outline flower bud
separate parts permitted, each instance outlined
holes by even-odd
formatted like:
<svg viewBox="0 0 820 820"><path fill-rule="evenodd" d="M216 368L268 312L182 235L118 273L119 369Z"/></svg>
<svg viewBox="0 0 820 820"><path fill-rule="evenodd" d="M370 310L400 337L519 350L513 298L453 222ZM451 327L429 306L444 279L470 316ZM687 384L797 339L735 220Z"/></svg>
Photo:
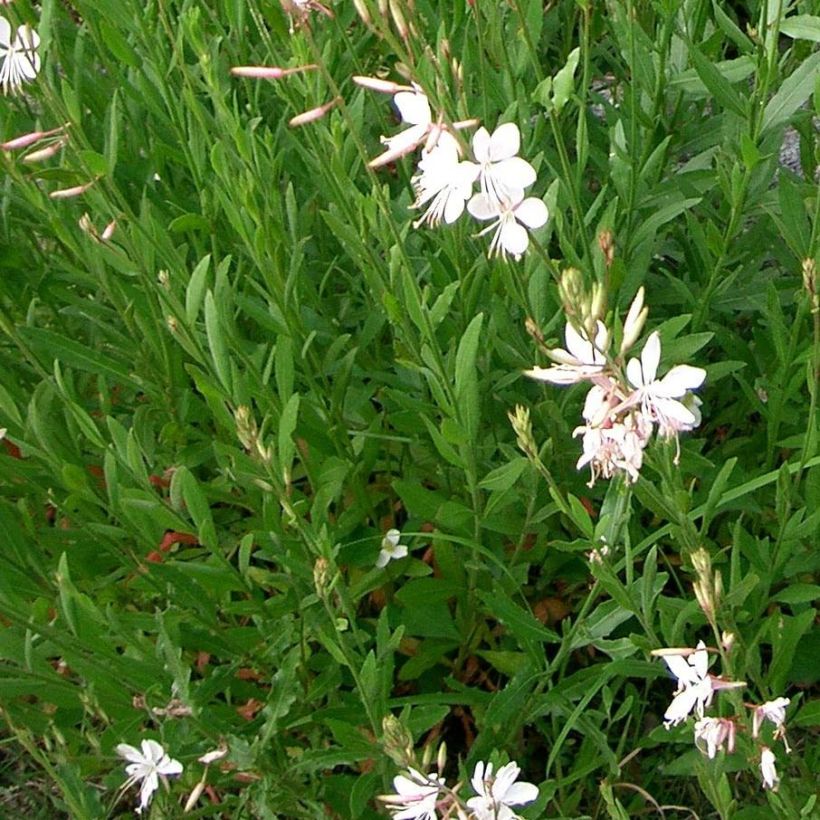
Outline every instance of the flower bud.
<svg viewBox="0 0 820 820"><path fill-rule="evenodd" d="M382 93L395 94L401 91L413 91L411 86L404 85L374 77L356 75L351 78L355 84L368 89Z"/></svg>
<svg viewBox="0 0 820 820"><path fill-rule="evenodd" d="M298 127L316 121L322 117L333 107L341 101L341 97L337 97L325 104L304 112L290 119L288 124L292 127Z"/></svg>
<svg viewBox="0 0 820 820"><path fill-rule="evenodd" d="M383 720L382 725L383 736L382 745L385 752L397 765L402 767L412 764L414 760L414 749L412 736L400 720L391 714L387 714Z"/></svg>
<svg viewBox="0 0 820 820"><path fill-rule="evenodd" d="M65 189L61 189L53 191L49 194L49 198L54 199L66 199L76 197L81 195L89 189L93 185L96 180L91 180L90 182Z"/></svg>
<svg viewBox="0 0 820 820"><path fill-rule="evenodd" d="M627 352L638 339L643 328L648 314L648 307L644 307L644 288L640 287L630 307L623 325L623 336L619 352L622 355Z"/></svg>

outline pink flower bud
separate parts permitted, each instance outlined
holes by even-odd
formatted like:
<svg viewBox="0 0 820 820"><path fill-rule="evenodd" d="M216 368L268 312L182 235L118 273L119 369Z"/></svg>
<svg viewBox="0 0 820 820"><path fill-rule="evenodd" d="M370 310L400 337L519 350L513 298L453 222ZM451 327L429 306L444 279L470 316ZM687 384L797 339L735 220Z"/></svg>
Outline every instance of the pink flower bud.
<svg viewBox="0 0 820 820"><path fill-rule="evenodd" d="M311 109L293 117L289 121L290 127L296 127L310 123L319 119L322 117L342 99L338 97L323 105L312 109Z"/></svg>
<svg viewBox="0 0 820 820"><path fill-rule="evenodd" d="M62 138L43 148L26 155L21 159L26 164L40 162L50 158L57 154L66 144L68 138Z"/></svg>
<svg viewBox="0 0 820 820"><path fill-rule="evenodd" d="M96 180L93 180L85 184L64 189L55 190L48 195L52 199L66 199L76 197L81 195L93 185Z"/></svg>
<svg viewBox="0 0 820 820"><path fill-rule="evenodd" d="M356 75L352 78L355 84L371 90L383 93L394 94L400 91L413 91L412 86L403 85L373 77L361 76Z"/></svg>
<svg viewBox="0 0 820 820"><path fill-rule="evenodd" d="M284 68L272 66L236 66L231 68L230 72L233 76L257 79L266 79L277 80L292 74L315 69L318 67L314 64L288 68Z"/></svg>

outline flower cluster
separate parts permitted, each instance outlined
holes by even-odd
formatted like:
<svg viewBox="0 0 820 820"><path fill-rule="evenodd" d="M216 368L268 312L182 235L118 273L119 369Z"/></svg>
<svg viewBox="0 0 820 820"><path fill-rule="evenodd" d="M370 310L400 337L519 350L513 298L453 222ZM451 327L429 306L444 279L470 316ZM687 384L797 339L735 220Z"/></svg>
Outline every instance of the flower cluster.
<svg viewBox="0 0 820 820"><path fill-rule="evenodd" d="M0 87L5 95L18 93L24 82L33 81L40 70L40 57L38 51L40 39L36 31L27 24L20 25L12 38L12 26L6 18L0 17L0 82Z"/></svg>
<svg viewBox="0 0 820 820"><path fill-rule="evenodd" d="M468 817L472 820L517 820L518 816L511 807L528 804L537 799L539 791L535 784L517 781L521 768L513 761L494 771L493 764L479 761L476 765L470 783L476 794L465 801L468 814L456 794L458 788L448 789L444 778L434 774L424 774L413 768L408 768L407 773L395 777L393 781L395 793L381 796L380 800L385 803L395 820L438 820L440 810L442 817L451 817L454 811L461 817Z"/></svg>
<svg viewBox="0 0 820 820"><path fill-rule="evenodd" d="M494 231L488 255L513 256L518 260L530 245L527 230L542 227L550 216L546 205L537 197L525 197L525 191L536 181L536 172L530 163L517 155L520 149L520 131L515 123L501 124L491 135L483 126L475 132L470 145L472 159L464 159L466 146L458 136L458 131L478 124L474 119L447 124L441 115L434 119L428 97L418 85L404 86L370 77L354 77L354 81L364 87L391 94L402 121L407 127L393 136L380 138L386 150L370 163L370 167L379 167L421 148L417 169L411 180L416 196L412 207L426 210L413 226L452 224L466 211L477 220L491 222L478 236Z"/></svg>
<svg viewBox="0 0 820 820"><path fill-rule="evenodd" d="M728 680L708 673L708 652L702 640L695 649L679 648L654 650L652 654L661 657L677 680L678 686L672 701L664 715L664 723L667 729L684 722L694 712L697 718L694 727L694 741L697 748L710 759L714 759L719 751L724 750L730 754L734 751L738 723L732 718L706 716L705 711L711 704L715 691L744 687L746 683ZM773 740L782 739L786 752L791 751L785 736L785 710L790 702L789 698L780 697L757 706L752 705L752 738L758 741L763 723L767 721L774 725ZM770 789L776 789L779 782L775 755L767 745L760 745L760 769L764 787Z"/></svg>
<svg viewBox="0 0 820 820"><path fill-rule="evenodd" d="M610 478L621 472L630 483L638 479L643 460L643 453L654 431L666 439L674 439L678 448L676 463L679 457L678 434L695 428L700 423L699 400L691 391L701 386L706 374L702 368L680 365L673 367L662 378L657 377L662 348L658 331L649 334L639 358L631 358L623 369L623 357L638 339L647 315L647 309L643 307L644 291L640 288L626 316L618 356L610 356L611 331L592 310L583 323L567 322L565 332L566 347L546 350L555 364L547 368L535 367L525 372L530 377L561 386L582 383L591 385L582 412L584 424L575 428L573 436L582 436L582 454L577 464L578 470L589 464L591 471L590 487L598 477Z"/></svg>

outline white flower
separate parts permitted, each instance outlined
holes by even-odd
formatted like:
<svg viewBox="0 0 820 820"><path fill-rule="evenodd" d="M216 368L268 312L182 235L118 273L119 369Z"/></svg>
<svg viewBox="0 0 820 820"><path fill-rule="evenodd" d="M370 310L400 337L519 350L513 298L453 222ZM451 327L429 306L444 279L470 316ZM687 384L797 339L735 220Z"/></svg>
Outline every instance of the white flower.
<svg viewBox="0 0 820 820"><path fill-rule="evenodd" d="M710 759L714 759L718 751L722 749L725 742L727 753L733 753L735 746L736 727L732 719L705 717L698 720L695 724L694 730L695 744L700 751L704 751L699 742L700 741L706 744L705 752Z"/></svg>
<svg viewBox="0 0 820 820"><path fill-rule="evenodd" d="M181 774L183 767L181 763L170 758L161 745L153 739L146 739L141 742L141 751L127 744L119 744L116 748L117 754L127 760L126 772L129 777L122 789L128 788L136 782L142 781L140 789L140 803L136 813L140 813L150 805L153 794L159 786L159 778Z"/></svg>
<svg viewBox="0 0 820 820"><path fill-rule="evenodd" d="M511 254L518 260L527 249L530 242L526 228L534 229L543 226L549 218L549 212L546 205L540 200L534 197L523 198L523 190L510 192L510 197L497 201L483 193L475 194L466 205L470 214L479 221L494 220L493 224L481 231L479 237L490 231L496 230L489 248L489 256Z"/></svg>
<svg viewBox="0 0 820 820"><path fill-rule="evenodd" d="M678 432L693 429L698 422L698 416L680 401L690 390L700 387L707 375L704 369L685 365L674 366L662 379L656 379L661 350L660 335L656 330L647 339L639 360L634 358L627 363L626 372L628 380L636 390L626 402L641 404L644 412L659 426L659 432L666 437L676 437Z"/></svg>
<svg viewBox="0 0 820 820"><path fill-rule="evenodd" d="M400 114L402 122L410 126L392 137L381 137L381 141L386 147L386 152L393 158L397 158L413 150L424 141L432 127L432 114L427 96L421 91L420 87L414 85L414 89L410 91L403 90L396 93L393 98L395 104Z"/></svg>
<svg viewBox="0 0 820 820"><path fill-rule="evenodd" d="M399 543L401 536L400 531L396 529L389 529L383 538L381 544L381 549L375 565L378 568L383 568L390 560L397 559L404 557L408 554L408 547Z"/></svg>
<svg viewBox="0 0 820 820"><path fill-rule="evenodd" d="M19 27L13 40L11 36L11 24L4 18L0 16L0 57L3 61L0 67L0 85L4 93L15 93L19 90L23 83L34 79L39 71L41 62L37 51L40 41L39 36L36 31L26 24Z"/></svg>
<svg viewBox="0 0 820 820"><path fill-rule="evenodd" d="M785 711L790 702L789 698L780 697L772 701L768 701L756 707L753 713L753 723L752 736L756 739L759 735L760 729L764 720L768 720L775 725L774 737L778 739L782 737L787 752L791 751L785 736Z"/></svg>
<svg viewBox="0 0 820 820"><path fill-rule="evenodd" d="M410 777L399 775L394 778L393 783L396 794L379 796L380 801L387 803L394 820L437 820L436 805L441 789L445 783L444 779L437 775L423 775L411 767L408 771Z"/></svg>
<svg viewBox="0 0 820 820"><path fill-rule="evenodd" d="M764 788L776 791L780 780L776 770L776 759L774 754L769 748L764 746L761 751L760 768Z"/></svg>
<svg viewBox="0 0 820 820"><path fill-rule="evenodd" d="M424 151L419 162L420 173L413 177L412 181L417 197L412 207L419 208L428 203L430 204L422 217L413 224L417 228L425 222L435 228L443 219L448 224L455 222L464 211L466 201L471 196L473 183L478 173L478 167L473 163L460 161L458 142L451 134L442 131L435 146L429 151Z"/></svg>
<svg viewBox="0 0 820 820"><path fill-rule="evenodd" d="M695 649L676 649L654 650L652 654L661 656L678 681L678 687L674 698L664 715L665 727L669 728L683 722L694 709L699 719L704 718L704 711L711 703L714 692L722 689L743 687L745 683L725 680L708 675L708 654L704 642L700 641Z"/></svg>
<svg viewBox="0 0 820 820"><path fill-rule="evenodd" d="M560 385L568 385L591 379L600 375L606 366L605 352L609 343L609 333L604 324L598 320L594 340L587 338L585 329L578 330L568 321L565 330L566 349L557 348L549 351L549 356L559 364L548 368L536 367L524 372L530 377Z"/></svg>
<svg viewBox="0 0 820 820"><path fill-rule="evenodd" d="M536 173L532 166L525 160L517 156L520 146L520 131L515 123L507 123L498 127L491 136L485 127L477 130L472 139L472 148L474 157L479 167L479 180L481 192L492 206L499 210L504 202L519 201L523 198L523 191L535 181Z"/></svg>
<svg viewBox="0 0 820 820"><path fill-rule="evenodd" d="M618 472L625 473L628 482L634 483L638 479L642 465L643 453L651 433L651 426L639 412L633 412L619 420L599 425L593 424L579 426L573 432L573 436L583 435L582 444L583 452L576 465L579 470L589 463L591 470L591 479L588 486L593 486L598 477L609 479ZM586 412L590 403L590 397L596 398L594 391L603 389L596 385L590 390L585 408Z"/></svg>
<svg viewBox="0 0 820 820"><path fill-rule="evenodd" d="M518 816L508 807L530 803L538 798L538 789L534 784L526 782L515 783L520 773L520 768L515 762L511 762L500 768L494 778L492 763L478 762L471 779L471 784L478 796L468 799L467 806L473 811L475 820L512 820Z"/></svg>

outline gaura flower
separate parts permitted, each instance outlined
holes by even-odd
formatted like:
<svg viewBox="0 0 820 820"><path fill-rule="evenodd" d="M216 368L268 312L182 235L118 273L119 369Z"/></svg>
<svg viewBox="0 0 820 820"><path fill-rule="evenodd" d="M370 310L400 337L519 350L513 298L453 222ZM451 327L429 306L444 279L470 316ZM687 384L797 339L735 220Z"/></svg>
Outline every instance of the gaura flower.
<svg viewBox="0 0 820 820"><path fill-rule="evenodd" d="M591 479L588 486L592 487L599 476L608 479L620 472L625 473L627 482L635 483L638 479L642 465L643 453L651 434L651 425L640 412L632 412L620 419L599 424L588 424L577 427L573 432L573 436L583 435L582 444L583 452L575 467L580 470L589 463L591 470ZM585 408L590 404L589 397L597 395L592 391L603 391L596 385L590 389Z"/></svg>
<svg viewBox="0 0 820 820"><path fill-rule="evenodd" d="M774 737L778 739L782 738L787 752L791 751L790 750L785 734L785 711L790 702L790 698L780 697L772 701L768 701L754 708L752 735L754 739L758 738L761 726L764 720L768 720L775 725Z"/></svg>
<svg viewBox="0 0 820 820"><path fill-rule="evenodd" d="M381 542L381 549L375 565L378 568L383 568L391 560L398 559L404 557L408 554L408 547L399 543L401 536L399 529L392 528L388 530Z"/></svg>
<svg viewBox="0 0 820 820"><path fill-rule="evenodd" d="M722 689L743 687L746 683L723 680L708 674L708 654L704 642L700 641L695 649L678 649L654 650L652 654L661 656L679 683L672 702L664 714L664 723L667 729L684 721L694 709L699 719L704 718L704 711L711 703L715 691Z"/></svg>
<svg viewBox="0 0 820 820"><path fill-rule="evenodd" d="M520 768L515 762L511 762L500 768L493 777L493 763L478 762L471 779L471 785L478 795L467 800L467 806L472 810L475 820L514 820L518 817L509 806L528 804L537 799L539 791L534 784L526 782L515 783L520 773Z"/></svg>
<svg viewBox="0 0 820 820"><path fill-rule="evenodd" d="M705 717L696 721L694 729L695 745L700 751L705 753L710 759L714 759L718 751L725 746L728 753L732 753L735 747L736 727L732 719ZM705 743L705 750L700 744Z"/></svg>
<svg viewBox="0 0 820 820"><path fill-rule="evenodd" d="M517 260L528 249L529 239L526 228L535 229L543 226L549 218L549 212L546 205L540 200L534 197L523 198L523 190L511 191L511 197L498 201L483 193L476 194L468 201L467 208L468 212L479 221L495 220L491 225L481 231L478 236L494 230L495 232L489 248L489 256L499 255L505 257L508 252Z"/></svg>
<svg viewBox="0 0 820 820"><path fill-rule="evenodd" d="M395 157L399 157L410 152L425 141L433 123L431 110L428 99L419 86L414 85L411 91L402 90L393 95L393 99L401 117L402 122L410 126L391 137L381 136L381 142L386 148L385 152Z"/></svg>
<svg viewBox="0 0 820 820"><path fill-rule="evenodd" d="M764 746L761 751L760 768L764 789L777 790L780 779L776 770L776 759L774 754L770 748Z"/></svg>
<svg viewBox="0 0 820 820"><path fill-rule="evenodd" d="M479 128L474 135L472 141L473 155L479 167L479 181L481 192L490 204L500 210L504 202L517 202L523 199L523 191L535 181L536 173L532 166L525 160L517 156L520 146L520 134L517 124L507 123L500 126L490 135L486 128Z"/></svg>
<svg viewBox="0 0 820 820"><path fill-rule="evenodd" d="M13 40L11 34L12 27L8 20L0 16L0 57L3 61L0 67L0 85L4 93L17 93L24 82L33 80L39 71L41 63L37 49L41 40L36 31L27 24L20 26L17 30Z"/></svg>
<svg viewBox="0 0 820 820"><path fill-rule="evenodd" d="M601 374L606 366L605 353L609 343L609 333L602 321L597 322L595 337L590 341L582 327L580 331L567 321L565 332L566 349L557 348L549 351L549 357L559 364L548 368L535 367L524 373L533 378L559 385L568 385L592 379Z"/></svg>
<svg viewBox="0 0 820 820"><path fill-rule="evenodd" d="M430 202L429 206L421 218L414 223L415 228L426 222L432 227L438 226L442 219L448 224L455 222L464 211L466 201L472 193L472 186L479 170L473 163L460 161L457 139L444 131L431 151L424 151L418 165L420 172L411 179L417 195L412 207L419 208Z"/></svg>
<svg viewBox="0 0 820 820"><path fill-rule="evenodd" d="M411 776L399 775L394 778L393 783L396 794L379 796L379 800L387 804L394 820L437 820L436 805L440 792L445 783L444 778L437 775L423 775L415 769L410 768L407 773Z"/></svg>
<svg viewBox="0 0 820 820"><path fill-rule="evenodd" d="M136 813L140 813L149 806L153 794L159 786L159 779L181 774L183 767L181 763L171 758L159 743L151 739L146 739L141 741L141 751L127 744L119 744L116 748L117 754L129 762L126 768L128 779L122 788L125 789L140 781L140 803Z"/></svg>
<svg viewBox="0 0 820 820"><path fill-rule="evenodd" d="M640 403L645 414L658 424L659 432L666 437L676 437L678 432L693 429L699 420L696 414L681 401L688 391L699 388L707 375L704 369L685 365L674 366L661 380L656 378L660 360L661 346L659 333L655 331L648 338L641 353L640 359L633 358L627 363L626 372L628 381L635 389L627 404Z"/></svg>

